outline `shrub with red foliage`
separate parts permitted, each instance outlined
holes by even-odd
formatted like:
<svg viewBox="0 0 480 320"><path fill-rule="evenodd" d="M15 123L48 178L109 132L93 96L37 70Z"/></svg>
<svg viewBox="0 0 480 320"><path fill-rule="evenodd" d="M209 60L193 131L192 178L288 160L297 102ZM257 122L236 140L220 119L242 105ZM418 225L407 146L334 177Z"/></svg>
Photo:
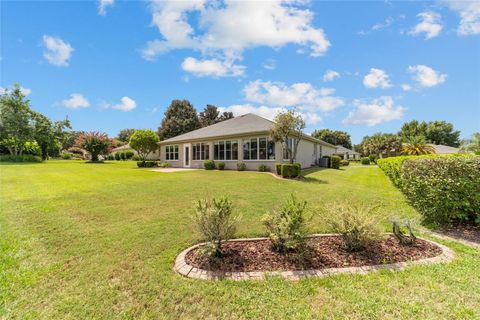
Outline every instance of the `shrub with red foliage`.
<svg viewBox="0 0 480 320"><path fill-rule="evenodd" d="M112 146L112 142L106 133L96 131L94 132L83 133L76 139L76 146L84 149L91 154L91 161L97 161L99 160L98 156L107 154L110 150Z"/></svg>

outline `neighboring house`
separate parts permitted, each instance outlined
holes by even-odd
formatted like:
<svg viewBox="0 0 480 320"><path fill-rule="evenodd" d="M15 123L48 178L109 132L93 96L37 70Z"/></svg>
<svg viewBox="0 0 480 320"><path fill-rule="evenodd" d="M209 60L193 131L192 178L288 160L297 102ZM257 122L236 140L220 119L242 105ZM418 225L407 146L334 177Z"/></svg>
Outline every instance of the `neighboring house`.
<svg viewBox="0 0 480 320"><path fill-rule="evenodd" d="M347 160L358 160L361 158L361 154L353 150L351 150L342 146L343 145L337 145L336 147L337 149L335 154L341 157L342 159Z"/></svg>
<svg viewBox="0 0 480 320"><path fill-rule="evenodd" d="M458 148L442 145L427 144L430 146L434 148L436 154L456 154L460 153L460 149Z"/></svg>
<svg viewBox="0 0 480 320"><path fill-rule="evenodd" d="M112 149L111 152L113 154L123 152L128 150L133 152L136 156L137 154L137 152L131 148L128 144ZM148 160L159 160L160 158L160 148L154 152L150 153L147 157Z"/></svg>
<svg viewBox="0 0 480 320"><path fill-rule="evenodd" d="M248 170L256 170L260 164L265 164L273 171L275 162L288 162L287 156L282 147L282 143L276 143L269 137L269 132L274 123L271 121L253 114L247 114L183 134L160 142L161 150L160 161L169 163L174 167L186 167L199 168L203 167L203 161L209 159L218 162L225 162L227 169L235 169L239 162L245 163ZM312 166L318 163L318 159L325 155L335 154L336 146L306 135L298 145L296 160L304 168ZM288 143L293 144L293 138Z"/></svg>

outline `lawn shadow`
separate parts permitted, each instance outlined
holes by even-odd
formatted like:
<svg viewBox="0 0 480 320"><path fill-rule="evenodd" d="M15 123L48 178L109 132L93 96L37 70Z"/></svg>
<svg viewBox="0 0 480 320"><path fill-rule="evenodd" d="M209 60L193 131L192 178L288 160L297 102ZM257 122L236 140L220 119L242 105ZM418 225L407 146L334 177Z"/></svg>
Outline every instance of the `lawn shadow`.
<svg viewBox="0 0 480 320"><path fill-rule="evenodd" d="M316 168L310 168L303 170L302 171L302 178L298 180L309 183L326 184L330 183L328 181L324 180L314 177L308 176L308 175L321 171L328 169L329 168L314 167Z"/></svg>

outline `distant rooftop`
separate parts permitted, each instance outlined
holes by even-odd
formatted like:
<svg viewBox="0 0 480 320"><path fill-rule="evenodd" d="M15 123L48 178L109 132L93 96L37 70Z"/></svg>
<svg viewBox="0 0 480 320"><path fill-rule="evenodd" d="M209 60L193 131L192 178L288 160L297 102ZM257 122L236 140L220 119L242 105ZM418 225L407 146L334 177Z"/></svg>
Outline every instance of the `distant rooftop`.
<svg viewBox="0 0 480 320"><path fill-rule="evenodd" d="M339 154L354 154L359 155L361 154L353 150L348 149L341 145L337 145L336 147L337 149L336 153Z"/></svg>
<svg viewBox="0 0 480 320"><path fill-rule="evenodd" d="M427 144L435 149L435 153L438 154L454 154L459 153L459 150L461 149L457 148L443 145Z"/></svg>

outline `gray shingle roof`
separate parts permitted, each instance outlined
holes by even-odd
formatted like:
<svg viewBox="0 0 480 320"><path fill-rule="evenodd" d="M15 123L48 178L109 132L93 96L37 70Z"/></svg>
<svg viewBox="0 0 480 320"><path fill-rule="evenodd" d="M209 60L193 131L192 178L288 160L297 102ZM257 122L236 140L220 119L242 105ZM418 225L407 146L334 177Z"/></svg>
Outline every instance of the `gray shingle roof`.
<svg viewBox="0 0 480 320"><path fill-rule="evenodd" d="M353 150L351 150L342 146L343 145L338 145L336 146L337 150L336 153L339 154L346 154L344 153L352 154L356 154L360 155L361 154Z"/></svg>
<svg viewBox="0 0 480 320"><path fill-rule="evenodd" d="M429 144L427 145L432 146L435 150L437 155L438 154L454 154L459 153L459 148L458 148L442 145Z"/></svg>

